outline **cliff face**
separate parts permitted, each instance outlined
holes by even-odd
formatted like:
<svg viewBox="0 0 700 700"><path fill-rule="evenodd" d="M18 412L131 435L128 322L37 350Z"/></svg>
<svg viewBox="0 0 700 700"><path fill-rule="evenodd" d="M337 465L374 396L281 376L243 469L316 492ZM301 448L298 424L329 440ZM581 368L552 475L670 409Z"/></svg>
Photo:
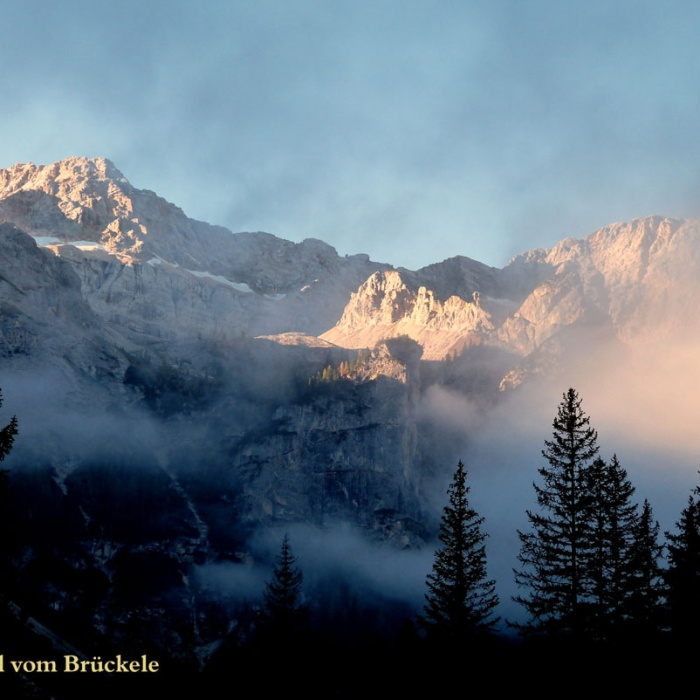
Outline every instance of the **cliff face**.
<svg viewBox="0 0 700 700"><path fill-rule="evenodd" d="M376 538L402 546L417 545L425 534L421 519L421 477L415 466L418 460L419 347L410 340L396 340L381 344L366 357L327 366L292 400L272 410L269 427L254 438L248 433L235 441L230 452L230 468L244 483L246 517L253 523L271 523L279 520L298 521L324 525L350 521Z"/></svg>
<svg viewBox="0 0 700 700"><path fill-rule="evenodd" d="M196 667L229 632L228 622L243 593L237 587L212 587L206 573L227 565L234 580L256 565L251 542L278 528L303 524L321 533L348 526L368 541L403 548L420 547L427 539L418 451L419 349L413 342L395 339L362 356L320 343L286 345L267 339L243 339L209 350L200 346L198 365L188 363L185 347L179 364L151 354L123 352L127 366L120 384L125 400L117 401L117 392L85 394L77 406L73 397L44 384L38 400L49 409L42 415L35 403L18 412L21 438L6 465L12 468L18 536L13 543L19 589L32 592L26 599L34 610L50 610L54 620L70 622L71 634L90 638L98 633L123 654L149 647L186 667ZM120 385L116 373L94 383ZM15 410L14 390L4 394ZM36 370L39 354L29 355ZM31 425L40 414L43 426Z"/></svg>
<svg viewBox="0 0 700 700"><path fill-rule="evenodd" d="M70 264L39 248L29 236L11 224L0 222L0 355L3 359L3 375L17 378L20 371L47 370L54 371L66 378L74 391L103 395L108 389L99 380L116 378L119 384L127 363L122 349L126 341L106 325L85 300L79 278Z"/></svg>
<svg viewBox="0 0 700 700"><path fill-rule="evenodd" d="M464 346L470 337L488 333L493 327L490 314L482 308L478 292L469 301L452 294L443 302L427 286L411 284L399 271L376 272L352 296L336 326L322 334L321 338L342 346L355 348L370 347L382 339L406 334L422 345L425 359L441 359Z"/></svg>

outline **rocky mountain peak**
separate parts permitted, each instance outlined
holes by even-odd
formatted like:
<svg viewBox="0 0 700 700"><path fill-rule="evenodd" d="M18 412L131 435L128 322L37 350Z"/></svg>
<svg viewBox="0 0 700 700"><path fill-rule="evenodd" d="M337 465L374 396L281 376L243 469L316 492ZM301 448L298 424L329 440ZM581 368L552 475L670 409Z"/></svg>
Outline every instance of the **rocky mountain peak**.
<svg viewBox="0 0 700 700"><path fill-rule="evenodd" d="M148 231L147 223L163 202L152 193L134 189L120 171L106 158L79 158L66 159L50 165L18 164L0 171L0 217L14 222L36 237L49 239L58 244L85 241L92 242L108 253L122 256L129 261L145 253L144 238Z"/></svg>
<svg viewBox="0 0 700 700"><path fill-rule="evenodd" d="M462 346L472 335L492 328L489 312L483 307L479 293L475 290L469 299L464 299L454 294L442 301L434 292L423 284L419 274L408 271L389 270L376 272L365 281L351 297L341 318L335 326L324 333L321 337L336 344L350 348L373 347L382 339L406 335L422 345L425 359L441 359Z"/></svg>
<svg viewBox="0 0 700 700"><path fill-rule="evenodd" d="M38 244L70 262L82 281L82 290L94 310L112 322L126 326L124 332L160 338L202 336L233 337L287 332L320 333L337 320L351 292L378 268L387 268L362 255L340 257L331 245L311 237L297 244L264 232L234 233L225 228L190 219L182 210L149 190L135 189L109 159L70 158L50 165L18 164L0 171L0 220L9 221L33 237Z"/></svg>
<svg viewBox="0 0 700 700"><path fill-rule="evenodd" d="M108 158L100 158L72 157L47 165L36 165L32 163L18 163L6 169L0 170L0 192L4 198L9 194L20 189L31 190L41 190L52 195L62 191L62 183L72 183L68 190L76 189L76 185L92 181L99 181L110 180L130 186L125 177Z"/></svg>
<svg viewBox="0 0 700 700"><path fill-rule="evenodd" d="M559 265L576 259L587 252L587 247L585 242L571 237L567 237L555 245L546 257L546 262L552 265Z"/></svg>

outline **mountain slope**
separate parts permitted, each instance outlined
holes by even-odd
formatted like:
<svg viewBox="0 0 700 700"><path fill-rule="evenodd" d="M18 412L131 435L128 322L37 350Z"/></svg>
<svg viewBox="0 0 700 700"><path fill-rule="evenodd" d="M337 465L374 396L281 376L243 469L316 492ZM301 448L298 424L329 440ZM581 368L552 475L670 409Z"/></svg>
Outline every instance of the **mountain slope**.
<svg viewBox="0 0 700 700"><path fill-rule="evenodd" d="M49 166L19 165L0 171L0 217L30 233L42 245L69 262L81 280L84 297L92 309L114 329L138 343L208 338L224 341L238 337L287 333L314 335L346 348L372 347L383 338L406 334L424 346L423 358L437 360L479 344L498 347L525 360L548 345L549 340L575 327L593 328L626 344L661 342L668 335L697 334L693 310L700 295L696 277L698 222L653 217L609 226L580 241L566 239L552 249L523 252L501 271L460 256L413 271L372 262L363 254L342 258L324 242L309 239L297 245L265 233L238 233L189 219L180 209L147 190L134 189L114 165L106 159L71 158Z"/></svg>
<svg viewBox="0 0 700 700"><path fill-rule="evenodd" d="M560 335L583 329L599 338L613 339L633 350L650 343L697 339L700 331L695 312L700 298L700 284L696 273L700 259L700 222L653 217L609 226L581 240L566 239L550 250L535 250L518 256L504 270L491 270L471 261L469 267L454 279L455 258L414 273L402 270L375 273L353 294L339 322L320 337L346 347L372 346L379 338L407 334L425 347L424 358L438 360L477 343L500 348L532 363L541 352L545 352ZM430 268L431 279L424 273Z"/></svg>
<svg viewBox="0 0 700 700"><path fill-rule="evenodd" d="M351 291L376 270L387 268L362 255L341 258L330 245L311 238L297 244L263 233L232 233L226 229L189 219L180 209L149 191L134 188L107 159L71 158L49 166L19 165L0 171L0 219L14 223L60 257L68 259L81 279L87 301L104 318L130 336L156 340L216 336L222 339L293 331L316 334L336 321Z"/></svg>

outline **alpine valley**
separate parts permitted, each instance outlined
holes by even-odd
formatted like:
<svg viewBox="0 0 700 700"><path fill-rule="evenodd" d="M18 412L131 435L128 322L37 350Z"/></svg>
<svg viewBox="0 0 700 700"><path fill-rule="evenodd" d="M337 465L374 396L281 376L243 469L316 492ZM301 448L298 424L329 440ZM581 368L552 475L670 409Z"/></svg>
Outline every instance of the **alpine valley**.
<svg viewBox="0 0 700 700"><path fill-rule="evenodd" d="M255 604L284 531L297 552L306 552L308 592L335 580L337 600L351 598L339 546L386 553L430 553L447 482L456 464L491 435L511 436L530 420L540 447L561 394L571 384L580 389L594 422L617 426L606 433L651 449L691 435L698 406L687 403L688 385L697 385L700 293L700 221L657 216L608 225L581 240L565 238L553 248L525 251L500 270L460 255L413 271L359 255L342 256L322 240L286 241L266 232L239 233L195 220L153 192L137 189L106 159L71 158L48 166L19 164L0 171L0 377L4 417L17 416L20 434L2 467L9 469L18 531L11 557L17 581L13 604L77 646L107 639L113 653L149 654L201 668L234 627L242 625L241 600ZM529 487L540 455L537 450L523 458L523 478L493 467L494 479ZM481 466L476 483L489 481L488 470ZM517 504L521 512L530 506L529 492ZM327 554L336 567L319 564ZM401 604L415 600L396 592Z"/></svg>

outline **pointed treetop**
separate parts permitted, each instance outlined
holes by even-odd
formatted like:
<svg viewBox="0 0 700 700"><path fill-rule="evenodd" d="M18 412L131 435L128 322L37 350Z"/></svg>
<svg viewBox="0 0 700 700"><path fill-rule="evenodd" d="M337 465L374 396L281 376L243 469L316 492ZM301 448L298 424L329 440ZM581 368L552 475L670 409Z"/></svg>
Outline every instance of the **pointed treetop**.
<svg viewBox="0 0 700 700"><path fill-rule="evenodd" d="M486 534L480 530L484 520L470 505L468 500L467 471L460 460L448 490L448 503L443 509L439 537L442 547L436 551L432 569L426 580L428 591L425 597L424 613L419 620L429 633L442 638L455 638L466 639L478 633L489 632L498 621L493 612L499 601L495 588L495 582L487 578L485 544Z"/></svg>
<svg viewBox="0 0 700 700"><path fill-rule="evenodd" d="M281 631L292 631L294 627L298 625L304 616L304 609L302 605L302 591L303 573L296 565L296 559L292 552L288 535L285 533L280 550L277 556L272 578L267 584L263 595L264 599L263 616L268 625L276 628Z"/></svg>

